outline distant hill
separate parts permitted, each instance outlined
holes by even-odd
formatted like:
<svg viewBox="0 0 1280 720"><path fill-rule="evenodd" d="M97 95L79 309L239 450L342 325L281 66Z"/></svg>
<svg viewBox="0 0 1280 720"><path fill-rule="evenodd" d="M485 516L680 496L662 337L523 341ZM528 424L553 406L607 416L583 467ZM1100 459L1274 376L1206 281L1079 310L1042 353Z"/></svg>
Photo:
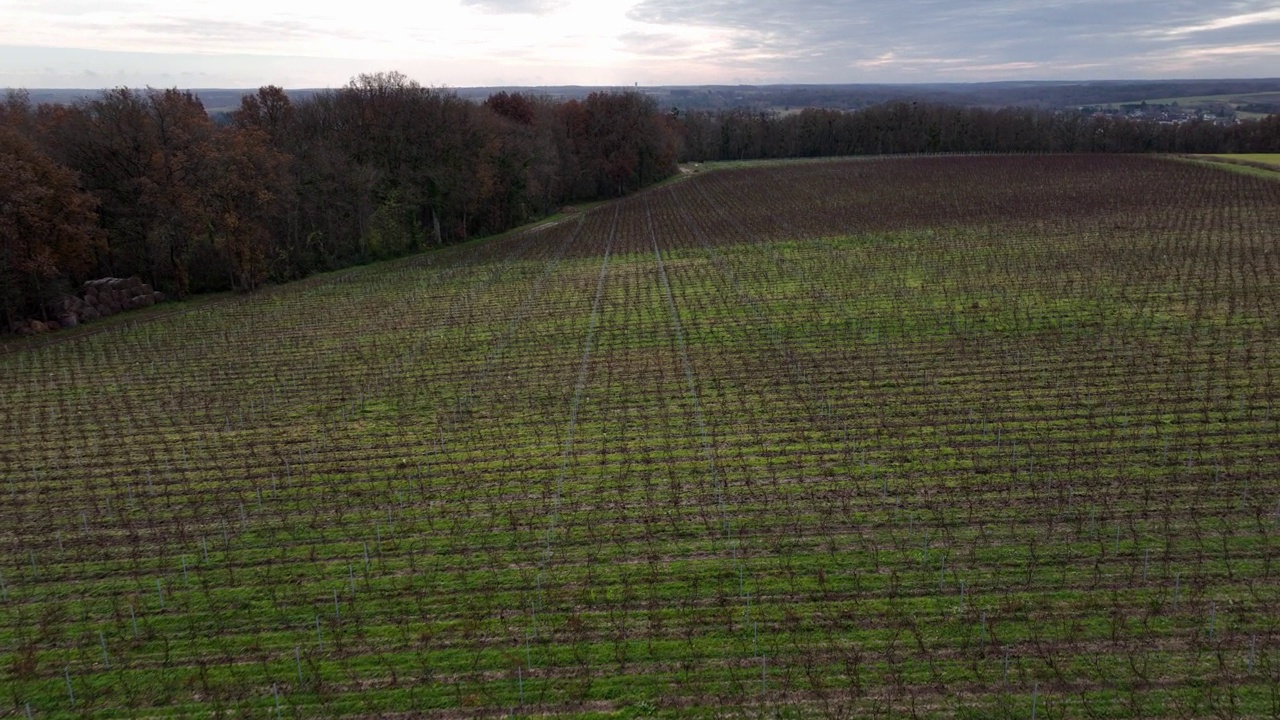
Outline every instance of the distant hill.
<svg viewBox="0 0 1280 720"><path fill-rule="evenodd" d="M683 110L745 108L760 110L814 107L852 109L895 100L910 100L987 107L1023 106L1041 108L1064 108L1130 102L1144 99L1280 92L1280 78L1268 79L1059 81L911 84L892 84L651 86L634 88L654 97L663 105ZM499 91L532 93L562 99L581 98L600 90L633 89L628 87L555 86L453 87L459 96L479 100ZM239 105L240 98L252 89L193 88L211 114L227 113ZM39 103L69 103L102 92L97 89L29 89L32 101ZM288 94L295 99L307 98L323 89L289 89Z"/></svg>
<svg viewBox="0 0 1280 720"><path fill-rule="evenodd" d="M241 98L248 93L255 92L257 89L224 89L192 88L191 90L199 97L210 114L215 114L232 111L239 106ZM33 103L69 104L82 99L92 98L102 93L103 89L27 89ZM303 99L323 90L317 89L295 89L287 91L294 100Z"/></svg>

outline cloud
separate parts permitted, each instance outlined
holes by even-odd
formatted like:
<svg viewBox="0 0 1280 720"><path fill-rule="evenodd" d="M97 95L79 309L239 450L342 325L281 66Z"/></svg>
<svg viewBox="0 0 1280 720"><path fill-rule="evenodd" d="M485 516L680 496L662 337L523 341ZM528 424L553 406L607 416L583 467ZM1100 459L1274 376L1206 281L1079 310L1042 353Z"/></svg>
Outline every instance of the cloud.
<svg viewBox="0 0 1280 720"><path fill-rule="evenodd" d="M1280 8L1272 9L1227 16L1216 18L1200 24L1174 28L1167 30L1166 34L1173 36L1190 34L1246 26L1275 24L1280 23Z"/></svg>
<svg viewBox="0 0 1280 720"><path fill-rule="evenodd" d="M619 36L619 40L625 50L633 54L650 57L660 57L683 56L689 54L692 49L688 40L674 33L658 32L629 32Z"/></svg>
<svg viewBox="0 0 1280 720"><path fill-rule="evenodd" d="M122 0L19 0L7 3L12 12L37 12L43 15L73 17L100 14L106 12L125 13L146 10L147 6L141 3Z"/></svg>
<svg viewBox="0 0 1280 720"><path fill-rule="evenodd" d="M495 14L519 14L544 15L555 11L564 5L563 0L460 0L463 6L473 7L485 12Z"/></svg>
<svg viewBox="0 0 1280 720"><path fill-rule="evenodd" d="M943 69L950 79L1008 77L1050 78L1086 73L1129 78L1140 74L1165 54L1178 52L1178 36L1216 31L1213 46L1225 48L1248 42L1261 42L1280 16L1274 2L1205 3L1200 0L1168 0L1156 7L1148 0L900 0L818 0L802 3L780 3L773 0L640 0L628 14L633 20L657 27L699 27L729 33L721 63L751 68L773 77L813 82L926 80Z"/></svg>
<svg viewBox="0 0 1280 720"><path fill-rule="evenodd" d="M331 37L335 34L331 31L321 31L304 22L282 20L258 22L245 22L175 17L170 17L135 23L130 28L171 40L197 39L205 43L265 43Z"/></svg>
<svg viewBox="0 0 1280 720"><path fill-rule="evenodd" d="M376 65L353 65L350 61L329 58L250 55L218 56L190 53L109 52L66 48L36 48L0 45L0 90L6 87L51 88L103 88L124 85L136 87L148 85L157 86L253 88L268 83L298 88L337 86L354 74L385 69Z"/></svg>
<svg viewBox="0 0 1280 720"><path fill-rule="evenodd" d="M539 81L549 84L668 84L901 82L1178 77L1275 76L1280 25L1280 0L952 0L810 0L792 3L775 0L431 0L428 11L405 13L397 0L302 4L279 0L1 0L0 48L13 48L9 63L0 63L0 81L34 85L52 78L77 78L87 66L116 82L132 73L150 83L160 70L142 59L160 53L184 57L183 66L210 72L210 83L252 87L264 83L340 84L357 73L398 68L427 83L473 85ZM56 51L57 62L34 65L37 47ZM127 55L85 56L87 50Z"/></svg>

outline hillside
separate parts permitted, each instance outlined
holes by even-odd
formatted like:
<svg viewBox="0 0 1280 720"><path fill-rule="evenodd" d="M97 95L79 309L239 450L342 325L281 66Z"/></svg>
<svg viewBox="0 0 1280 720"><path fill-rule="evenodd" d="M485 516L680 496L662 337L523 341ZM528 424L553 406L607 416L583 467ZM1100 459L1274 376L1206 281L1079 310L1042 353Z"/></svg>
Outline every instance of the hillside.
<svg viewBox="0 0 1280 720"><path fill-rule="evenodd" d="M521 232L303 281L41 347L16 340L0 360L0 668L0 716L275 716L721 715L1093 717L1267 715L1280 683L1279 485L1280 389L1280 182L1195 163L1141 155L911 157L798 163L708 171Z"/></svg>
<svg viewBox="0 0 1280 720"><path fill-rule="evenodd" d="M878 83L856 84L722 85L643 87L643 91L668 107L676 107L683 111L734 108L769 109L815 107L850 109L899 100L913 100L949 104L964 107L1002 107L1075 108L1113 103L1140 102L1142 98L1167 98L1214 95L1266 93L1280 91L1280 78L1259 79L1141 80L893 84ZM564 99L583 99L593 92L613 90L617 88L577 86L456 87L459 96L481 101L497 92L518 92ZM242 95L254 93L253 89L206 88L194 90L211 113L226 113L238 108ZM33 101L65 103L98 95L99 89L36 89L30 91ZM297 103L322 91L315 89L290 89L289 94Z"/></svg>

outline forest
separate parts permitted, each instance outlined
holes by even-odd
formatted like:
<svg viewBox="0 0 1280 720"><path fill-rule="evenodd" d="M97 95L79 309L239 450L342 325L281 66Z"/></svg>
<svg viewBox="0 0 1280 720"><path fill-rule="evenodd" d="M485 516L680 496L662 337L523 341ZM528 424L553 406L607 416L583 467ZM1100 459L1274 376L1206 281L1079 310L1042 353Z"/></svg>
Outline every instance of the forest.
<svg viewBox="0 0 1280 720"><path fill-rule="evenodd" d="M815 109L784 114L751 110L685 111L663 108L640 91L596 92L579 101L502 91L478 103L447 89L426 87L398 72L359 75L345 86L293 101L281 87L267 86L247 95L223 123L211 118L195 93L174 89L113 89L71 104L33 104L26 92L10 91L0 105L0 331L14 330L23 318L50 318L53 306L94 277L138 277L169 297L256 287L498 233L581 203L624 195L676 174L677 162L912 153L1201 152L1280 152L1280 116L1226 126L1201 121L1176 125L1042 110L962 108L938 104L895 102L853 112Z"/></svg>
<svg viewBox="0 0 1280 720"><path fill-rule="evenodd" d="M32 105L22 93L10 93L0 112L0 295L5 323L45 311L45 305L91 277L136 275L173 297L230 289L246 289L495 233L555 212L568 203L618 196L675 173L679 149L673 120L638 93L597 93L581 101L560 102L501 93L480 104L421 85L396 72L360 76L346 86L294 104L280 87L265 87L247 96L225 124L214 123L194 94L174 89L113 89L97 98L68 105Z"/></svg>
<svg viewBox="0 0 1280 720"><path fill-rule="evenodd" d="M994 109L906 101L886 103L853 112L814 108L786 114L739 109L689 112L679 118L684 161L701 161L893 154L970 153L1257 153L1280 152L1280 115L1226 125L1204 120L1170 123L1117 116L1013 107Z"/></svg>

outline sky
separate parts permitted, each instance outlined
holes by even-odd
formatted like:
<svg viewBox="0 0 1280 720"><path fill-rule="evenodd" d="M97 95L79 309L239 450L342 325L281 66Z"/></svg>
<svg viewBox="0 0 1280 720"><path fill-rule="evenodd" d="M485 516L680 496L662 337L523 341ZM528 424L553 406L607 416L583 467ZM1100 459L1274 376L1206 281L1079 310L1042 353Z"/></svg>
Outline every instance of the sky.
<svg viewBox="0 0 1280 720"><path fill-rule="evenodd" d="M338 87L357 74L395 69L429 86L628 85L961 82L973 81L1253 77L1280 76L1280 0L811 0L421 0L412 4L397 0L287 2L279 0L0 0L0 87L51 88L102 88L122 85L197 88L250 88L271 84L292 88Z"/></svg>

